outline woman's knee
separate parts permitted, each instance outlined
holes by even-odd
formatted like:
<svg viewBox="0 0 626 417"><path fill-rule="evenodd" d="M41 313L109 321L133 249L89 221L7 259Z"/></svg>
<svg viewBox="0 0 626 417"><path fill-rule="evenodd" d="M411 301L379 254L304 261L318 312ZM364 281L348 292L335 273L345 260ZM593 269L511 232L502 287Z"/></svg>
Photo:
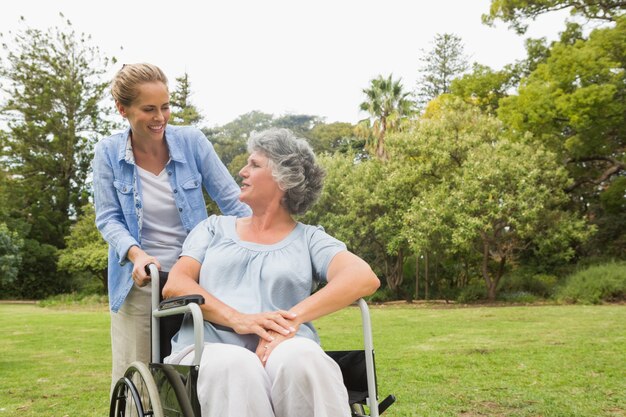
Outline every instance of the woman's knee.
<svg viewBox="0 0 626 417"><path fill-rule="evenodd" d="M244 373L262 370L262 364L256 355L248 350L239 346L224 344L214 344L206 344L202 355L201 368L205 368L208 372L220 373L236 371Z"/></svg>
<svg viewBox="0 0 626 417"><path fill-rule="evenodd" d="M279 372L299 376L309 373L324 370L331 372L335 372L336 365L332 359L330 359L318 344L309 339L303 338L293 338L282 343L273 351L268 360L266 367L267 371L270 376L275 375Z"/></svg>

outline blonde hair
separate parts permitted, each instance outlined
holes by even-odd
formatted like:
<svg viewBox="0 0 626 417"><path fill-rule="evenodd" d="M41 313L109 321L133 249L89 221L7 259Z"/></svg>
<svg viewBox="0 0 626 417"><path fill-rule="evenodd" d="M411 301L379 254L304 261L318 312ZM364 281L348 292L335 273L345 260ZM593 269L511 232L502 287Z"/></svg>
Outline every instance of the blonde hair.
<svg viewBox="0 0 626 417"><path fill-rule="evenodd" d="M134 100L138 97L138 85L150 82L161 82L167 87L168 82L167 78L160 68L154 65L146 63L138 63L136 64L124 64L114 77L111 83L111 92L115 101L126 106L130 106Z"/></svg>

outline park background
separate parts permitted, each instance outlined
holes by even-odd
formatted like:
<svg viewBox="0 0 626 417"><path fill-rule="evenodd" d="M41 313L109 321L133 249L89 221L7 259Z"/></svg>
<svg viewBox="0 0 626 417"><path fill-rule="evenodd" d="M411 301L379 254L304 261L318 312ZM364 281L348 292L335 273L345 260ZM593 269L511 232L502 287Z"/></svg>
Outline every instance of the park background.
<svg viewBox="0 0 626 417"><path fill-rule="evenodd" d="M353 18L364 18L370 32L358 32L366 45L358 67L371 68L371 75L341 84L350 87L351 109L328 113L299 103L267 104L246 98L246 88L224 82L221 77L169 64L167 48L152 62L169 70L173 123L200 126L234 177L245 160L245 144L250 132L274 126L290 128L312 144L328 174L321 200L300 221L320 224L370 263L384 285L368 301L457 306L477 303L493 305L608 304L618 312L599 316L597 324L619 319L626 295L626 99L626 7L619 1L529 1L491 0L473 14L484 26L518 38L525 47L522 55L500 63L478 53L485 45L469 44L447 24L400 52L395 46L404 31L378 30L376 19L398 19L398 26L406 27L401 1L372 7L367 15L355 5ZM90 166L95 142L124 126L114 112L108 89L109 79L125 60L144 61L144 55L125 53L123 35L118 50L104 50L86 28L72 22L72 9L56 14L54 25L32 24L28 12L9 30L1 29L0 88L0 300L40 300L40 305L106 304L106 245L95 228L91 192ZM297 21L306 21L306 9L287 9L287 19L263 20L256 30L272 27L275 43L253 46L263 52L247 58L247 64L230 65L227 53L238 55L238 49L225 51L213 65L223 71L264 74L268 79L262 94L287 102L285 95L272 93L277 84L311 97L306 78L284 79L280 76L302 70L296 63L316 64L318 77L329 81L346 66L342 57L317 53L304 41L300 49L281 44L282 39L300 38ZM142 15L140 6L128 22L122 9L113 12L121 21L140 24L147 52L161 44L160 37L175 37L184 49L191 45L190 57L205 54L224 42L189 39L169 26L166 8L161 22ZM219 105L197 106L202 95L224 83L234 94L220 98L225 108L236 102L245 108L239 115L217 117ZM552 15L552 37L531 37L533 23ZM338 88L317 89L330 111L346 93ZM603 346L623 343L623 327L606 330ZM405 77L406 67L394 69L394 55L413 56L413 73ZM614 376L609 391L598 391L598 398L624 389L624 377ZM605 406L605 415L624 415L624 399ZM512 52L495 42L485 46L502 59ZM557 323L577 314L562 306L554 316ZM254 40L255 30L246 31L250 19L232 29ZM334 28L340 21L327 3L321 2ZM570 343L594 343L593 331L586 330L584 338ZM324 34L324 15L317 11L318 29ZM427 14L432 21L447 21L445 14ZM543 415L587 415L573 412L560 414L554 408ZM104 16L114 32L125 29ZM350 18L350 9L339 7L341 17ZM624 358L619 350L607 353L615 359ZM273 68L274 77L262 71L263 66ZM367 46L371 37L385 41ZM518 415L540 415L527 410ZM450 17L459 16L451 6Z"/></svg>
<svg viewBox="0 0 626 417"><path fill-rule="evenodd" d="M408 85L392 72L373 75L353 92L359 94L350 111L360 111L361 120L327 122L325 116L289 112L274 114L252 108L223 124L217 124L195 104L195 81L211 78L211 74L171 74L172 124L192 124L201 128L235 178L246 157L246 139L252 131L274 126L290 128L313 145L328 173L325 190L318 204L300 220L322 225L370 263L384 284L371 301L438 299L465 302L484 299L528 302L537 299L597 302L623 300L626 241L625 102L626 23L621 2L537 1L493 1L472 13L486 29L499 24L525 44L525 55L496 69L472 59L465 50L481 51L486 45L466 46L463 39L453 32L433 33L424 48L402 52L413 57L415 85ZM41 299L60 294L106 294L106 246L94 226L90 169L94 143L123 126L115 113L108 89L109 78L122 64L98 46L88 32L77 31L70 18L58 12L53 27L33 27L26 16L18 18L17 26L2 32L0 132L0 299ZM300 52L267 42L264 53L249 60L245 71L255 73L266 67L291 73L296 61L304 59ZM288 8L274 21L266 18L285 4L278 2L257 20L262 22L240 39L253 39L255 31L268 30L274 40L291 39L290 31L274 27L293 28L294 10ZM140 12L129 19L145 34L146 55L162 36L186 42L170 28L145 23ZM551 14L555 40L525 35L535 21ZM371 50L359 69L371 62L394 62L395 48ZM234 85L230 87L241 93L228 98L242 106L248 106L245 93ZM310 82L332 78L333 59L322 63L327 72ZM190 61L203 52L203 39L196 39ZM343 101L328 93L318 95L329 104ZM381 34L391 46L400 30ZM221 58L211 67L230 68L227 60ZM311 53L309 61L322 60L324 54ZM403 9L384 9L392 17ZM451 8L451 21L460 18ZM140 50L131 57L141 61ZM298 35L309 40L308 30Z"/></svg>

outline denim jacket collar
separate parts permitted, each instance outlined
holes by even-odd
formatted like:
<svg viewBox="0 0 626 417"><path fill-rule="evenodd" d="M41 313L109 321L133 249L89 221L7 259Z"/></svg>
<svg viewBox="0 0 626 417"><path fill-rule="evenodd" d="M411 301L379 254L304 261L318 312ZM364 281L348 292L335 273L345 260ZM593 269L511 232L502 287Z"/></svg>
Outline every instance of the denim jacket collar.
<svg viewBox="0 0 626 417"><path fill-rule="evenodd" d="M168 148L171 160L182 163L188 163L176 137L175 131L170 130L167 124L165 132L165 138ZM118 156L118 160L123 160L132 165L135 165L134 155L133 157L130 133L130 126L121 134L127 138L126 146L120 149Z"/></svg>

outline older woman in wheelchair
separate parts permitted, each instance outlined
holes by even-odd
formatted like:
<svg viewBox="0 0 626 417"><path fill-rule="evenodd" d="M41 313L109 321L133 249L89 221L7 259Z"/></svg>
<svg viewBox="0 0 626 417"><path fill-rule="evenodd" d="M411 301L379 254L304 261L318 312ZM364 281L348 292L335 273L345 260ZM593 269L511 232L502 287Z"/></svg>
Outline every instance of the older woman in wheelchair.
<svg viewBox="0 0 626 417"><path fill-rule="evenodd" d="M182 296L196 295L200 300L199 313L186 315L179 330L172 339L171 352L163 361L170 365L199 365L195 390L202 417L288 417L317 416L336 417L358 415L351 407L344 376L337 361L322 350L312 321L343 308L376 291L380 282L367 263L346 249L345 244L327 234L321 227L306 225L296 221L293 216L305 213L321 193L324 174L307 142L285 129L271 129L251 136L248 143L249 159L239 173L242 179L240 200L252 208L251 217L212 216L195 227L186 239L180 258L171 270L162 292L165 300L186 300ZM200 342L193 321L202 328ZM377 411L371 415L378 415L378 403L372 402ZM321 283L326 284L317 291L312 291Z"/></svg>

